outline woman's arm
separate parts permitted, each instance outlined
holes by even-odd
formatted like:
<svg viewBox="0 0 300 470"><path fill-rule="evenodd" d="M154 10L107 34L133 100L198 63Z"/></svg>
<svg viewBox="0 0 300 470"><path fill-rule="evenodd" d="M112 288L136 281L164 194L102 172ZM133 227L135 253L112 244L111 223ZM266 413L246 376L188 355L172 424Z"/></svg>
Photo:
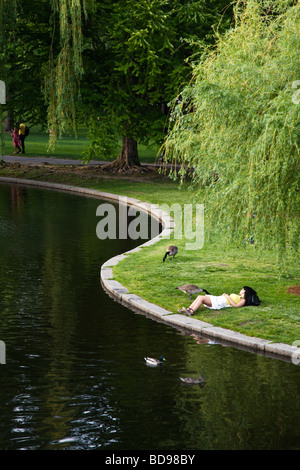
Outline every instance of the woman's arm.
<svg viewBox="0 0 300 470"><path fill-rule="evenodd" d="M246 301L245 299L241 299L238 303L235 303L228 294L224 293L223 296L227 298L229 302L232 307L240 307L244 306Z"/></svg>

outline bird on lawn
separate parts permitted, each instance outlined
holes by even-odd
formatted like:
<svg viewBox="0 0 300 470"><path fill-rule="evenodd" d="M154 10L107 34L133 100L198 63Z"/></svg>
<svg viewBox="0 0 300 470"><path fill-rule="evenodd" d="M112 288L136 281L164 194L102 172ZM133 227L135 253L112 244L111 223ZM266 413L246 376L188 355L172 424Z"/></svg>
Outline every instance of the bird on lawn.
<svg viewBox="0 0 300 470"><path fill-rule="evenodd" d="M157 359L149 357L145 357L146 364L153 366L155 366L162 365L163 361L167 360L161 355L159 359Z"/></svg>
<svg viewBox="0 0 300 470"><path fill-rule="evenodd" d="M167 248L167 250L164 256L163 261L164 262L168 256L170 261L174 259L175 255L178 253L178 249L177 246L171 245Z"/></svg>
<svg viewBox="0 0 300 470"><path fill-rule="evenodd" d="M204 376L202 374L199 378L185 377L184 378L180 377L180 379L183 383L191 385L197 385L195 384L202 385L205 380Z"/></svg>
<svg viewBox="0 0 300 470"><path fill-rule="evenodd" d="M205 289L201 288L196 285L192 284L186 284L188 285L184 285L174 288L177 289L178 289L187 294L188 294L190 300L192 300L192 295L195 294L202 292L205 292L206 295L210 295L210 293Z"/></svg>

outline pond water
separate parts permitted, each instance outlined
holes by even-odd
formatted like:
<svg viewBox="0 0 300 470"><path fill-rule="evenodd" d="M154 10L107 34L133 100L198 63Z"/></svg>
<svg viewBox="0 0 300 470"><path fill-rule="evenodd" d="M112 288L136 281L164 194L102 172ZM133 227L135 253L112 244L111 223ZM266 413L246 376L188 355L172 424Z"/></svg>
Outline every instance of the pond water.
<svg viewBox="0 0 300 470"><path fill-rule="evenodd" d="M0 188L0 280L0 338L6 344L6 364L0 365L0 450L27 450L135 450L296 449L300 449L300 367L293 364L209 342L137 314L117 303L104 292L99 280L100 266L108 259L141 243L123 240L99 240L96 235L96 210L101 200L39 189L3 184ZM187 386L181 383L180 376L196 376L202 374L206 377L205 387ZM144 356L148 355L158 357L161 353L167 358L162 367L155 368L145 365Z"/></svg>

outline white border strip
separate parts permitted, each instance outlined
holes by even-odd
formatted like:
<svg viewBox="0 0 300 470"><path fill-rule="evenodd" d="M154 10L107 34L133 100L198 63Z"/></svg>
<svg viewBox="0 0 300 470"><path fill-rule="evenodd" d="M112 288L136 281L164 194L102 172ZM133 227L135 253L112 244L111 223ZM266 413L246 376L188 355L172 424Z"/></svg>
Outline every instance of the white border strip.
<svg viewBox="0 0 300 470"><path fill-rule="evenodd" d="M147 301L132 293L120 283L114 279L113 272L113 267L132 253L139 251L143 247L152 245L173 231L175 226L174 221L169 214L159 209L159 205L153 205L134 198L124 197L127 203L138 209L142 210L158 220L163 226L163 230L158 236L135 248L129 251L114 257L104 263L101 267L100 274L101 282L106 291L116 300L131 309L148 315L156 319L175 327L194 333L217 340L258 353L290 360L298 356L299 348L281 343L275 343L260 338L252 337L226 329L214 326L210 324L197 319L178 314L173 314L169 311L161 307ZM7 177L0 177L0 182L27 185L66 192L75 193L106 200L110 200L116 203L122 200L122 196L114 194L86 188L56 183L44 182L32 180Z"/></svg>

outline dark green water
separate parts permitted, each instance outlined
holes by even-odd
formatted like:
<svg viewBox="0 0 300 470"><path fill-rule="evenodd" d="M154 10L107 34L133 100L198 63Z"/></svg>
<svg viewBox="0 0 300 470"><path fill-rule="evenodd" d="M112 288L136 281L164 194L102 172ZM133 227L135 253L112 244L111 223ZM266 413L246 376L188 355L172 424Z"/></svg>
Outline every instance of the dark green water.
<svg viewBox="0 0 300 470"><path fill-rule="evenodd" d="M53 450L60 449L137 450L300 449L300 367L292 364L203 341L199 338L182 334L174 329L132 312L110 299L99 284L100 265L109 258L137 245L140 241L99 240L96 236L96 210L99 200L31 188L0 185L0 283L0 338L6 344L6 364L0 365L0 449ZM207 380L204 388L182 385L179 376L204 374ZM161 368L146 367L143 358L146 354L158 357L161 353L168 359Z"/></svg>

